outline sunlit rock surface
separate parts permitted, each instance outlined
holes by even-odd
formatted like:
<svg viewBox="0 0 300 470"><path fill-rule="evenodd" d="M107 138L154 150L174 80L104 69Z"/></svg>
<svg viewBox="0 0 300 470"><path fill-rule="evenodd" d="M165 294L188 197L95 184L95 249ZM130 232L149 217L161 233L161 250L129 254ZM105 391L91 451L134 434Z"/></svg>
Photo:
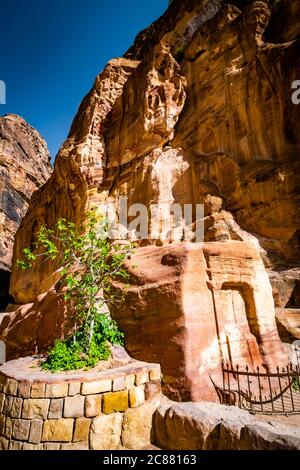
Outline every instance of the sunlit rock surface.
<svg viewBox="0 0 300 470"><path fill-rule="evenodd" d="M174 0L165 15L138 36L134 45L123 58L110 61L81 105L67 140L59 152L51 178L31 199L29 210L21 225L16 238L14 258L19 257L22 249L33 242L39 226L44 223L53 226L57 217L68 217L78 222L83 219L88 209L109 201L116 207L121 197L128 196L128 206L136 203L151 204L204 204L204 241L210 245L195 246L183 257L184 246L174 245L175 264L165 268L167 279L164 288L158 276L164 266L165 247L162 240L146 240L136 254L140 262L139 272L132 270L132 288L125 292L125 306L112 313L124 328L128 350L140 359L147 359L155 348L155 362L161 362L163 373L168 370L161 347L187 351L173 367L173 373L184 380L191 364L199 366L197 379L204 398L214 399L207 377L216 365L207 363L204 373L198 357L209 357L210 351L219 349L226 359L224 350L218 346L226 329L237 334L225 343L237 351L236 360L252 367L257 363L270 364L286 360L275 326L274 304L266 268L270 273L277 307L299 307L295 290L299 277L299 154L300 134L299 108L292 103L292 82L300 77L299 33L297 15L282 15L282 7L271 8L268 1L187 1ZM13 270L11 292L19 306L12 307L0 327L0 336L6 340L12 357L43 350L55 337L62 334L62 318L56 323L57 309L44 308L55 296L56 266L36 261L33 269L24 273ZM47 331L47 342L37 341L37 331L46 311L50 327ZM22 339L22 322L26 322L30 315L37 328ZM187 258L195 267L192 281L183 282ZM151 336L159 320L161 346L154 348ZM198 260L212 250L214 267L197 264ZM189 337L199 338L196 358L191 358ZM181 385L171 378L169 389L179 396ZM250 269L244 280L236 278L243 269ZM136 341L138 329L143 339L143 347ZM209 273L218 273L218 283L212 280ZM185 386L188 394L192 394L192 381ZM275 29L280 18L282 26L277 36ZM16 331L20 332L17 345L13 340ZM297 11L297 2L293 0L291 10ZM191 288L197 301L190 301ZM253 353L243 354L244 345ZM151 268L154 274L143 274ZM212 312L214 296L217 301ZM214 324L215 331L207 331Z"/></svg>
<svg viewBox="0 0 300 470"><path fill-rule="evenodd" d="M0 310L6 307L8 291L10 271L12 266L12 260L14 237L19 225L27 210L29 201L32 194L42 185L46 182L49 177L51 172L50 161L50 157L47 146L44 140L37 131L30 126L25 120L18 116L14 115L7 115L0 118L0 240Z"/></svg>

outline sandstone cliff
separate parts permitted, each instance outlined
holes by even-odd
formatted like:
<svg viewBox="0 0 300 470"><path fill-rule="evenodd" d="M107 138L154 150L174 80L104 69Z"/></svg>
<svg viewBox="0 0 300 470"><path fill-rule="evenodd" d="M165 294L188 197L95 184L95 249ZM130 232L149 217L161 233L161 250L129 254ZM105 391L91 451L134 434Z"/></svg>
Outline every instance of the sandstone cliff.
<svg viewBox="0 0 300 470"><path fill-rule="evenodd" d="M92 90L84 100L73 123L69 137L57 157L53 177L31 201L31 208L16 240L16 253L31 239L32 224L44 221L52 225L57 216L79 217L89 203L94 204L106 198L117 199L122 193L131 194L130 203L174 200L179 203L202 202L206 203L206 238L211 240L248 238L246 234L234 233L237 229L234 220L244 230L254 235L266 252L264 260L269 268L295 267L299 254L299 162L297 158L300 134L299 108L291 103L291 84L299 75L299 49L297 16L289 15L275 39L274 26L283 13L277 8L272 15L267 1L232 2L225 4L221 1L175 1L164 16L137 37L135 44L126 54L126 59L112 60L97 79ZM17 274L11 289L20 302L32 301L46 289L39 274L40 266L36 266L37 274L31 281L31 290L21 288ZM160 183L160 173L165 167L172 180L171 190ZM290 300L277 295L278 306L282 307ZM290 8L298 8L295 2L288 2Z"/></svg>
<svg viewBox="0 0 300 470"><path fill-rule="evenodd" d="M216 244L216 248L193 249L181 248L167 260L164 246L154 253L152 246L143 248L140 256L157 274L148 279L142 268L139 273L132 272L132 291L125 295L125 306L113 314L122 320L128 340L138 358L162 362L162 368L168 367L155 352L150 353L155 332L140 319L140 311L159 316L151 322L158 322L160 316L167 316L172 325L171 350L180 351L176 373L184 383L196 383L195 374L209 371L207 364L220 361L220 357L231 353L230 344L235 345L236 358L254 364L275 362L282 352L276 329L270 286L260 261L261 255L273 281L274 296L278 307L298 307L300 206L299 201L299 163L300 131L299 108L291 102L291 83L300 77L299 24L297 15L287 14L285 8L294 13L298 11L297 1L292 1L273 6L270 1L174 0L164 16L140 34L124 58L112 60L97 78L89 95L84 99L72 126L68 139L59 152L52 177L31 199L30 208L19 229L15 245L15 259L34 240L36 229L43 223L53 226L58 216L81 220L89 207L97 207L104 201L117 205L122 196L128 196L128 205L143 203L148 207L156 203L172 204L201 203L205 206L205 242ZM11 356L45 350L55 337L63 333L62 317L65 310L56 294L54 266L37 262L33 270L23 273L13 270L11 292L17 303L24 304L5 317L0 328L0 335L8 342ZM201 351L186 338L193 337L195 327L196 309L211 328L209 342ZM164 299L159 299L161 284L158 265L179 267L166 270ZM198 288L206 300L191 307L186 299ZM166 323L159 340L163 346L168 341L169 331ZM197 269L191 284L186 262ZM139 330L143 329L149 344L139 342ZM16 344L12 337L23 332L23 340ZM198 362L186 373L191 356ZM185 397L191 397L191 387L187 386ZM154 239L143 244L158 244ZM197 272L201 281L197 288ZM240 258L234 254L234 245Z"/></svg>
<svg viewBox="0 0 300 470"><path fill-rule="evenodd" d="M50 156L45 142L36 130L35 130L21 118L15 115L8 115L4 117L0 117L0 172L1 176L0 183L0 296L0 310L6 302L5 297L8 293L9 274L12 266L12 257L14 237L19 225L27 210L29 201L31 196L34 191L46 182L50 175L51 170L50 163Z"/></svg>

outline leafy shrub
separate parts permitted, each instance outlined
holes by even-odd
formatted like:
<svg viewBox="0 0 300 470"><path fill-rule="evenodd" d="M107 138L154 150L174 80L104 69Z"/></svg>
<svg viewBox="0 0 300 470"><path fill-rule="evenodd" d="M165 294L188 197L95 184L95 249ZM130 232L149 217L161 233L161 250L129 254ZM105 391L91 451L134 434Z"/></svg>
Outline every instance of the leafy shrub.
<svg viewBox="0 0 300 470"><path fill-rule="evenodd" d="M296 392L300 392L300 382L299 377L294 377L292 383L292 389Z"/></svg>
<svg viewBox="0 0 300 470"><path fill-rule="evenodd" d="M63 298L68 303L69 311L73 311L75 330L73 336L62 340L58 340L48 354L47 358L42 364L43 368L51 371L68 370L94 367L99 360L106 360L111 356L110 344L123 344L123 335L108 313L103 313L106 306L119 300L111 290L110 283L112 278L126 279L128 274L123 265L126 258L130 257L133 251L133 245L121 246L111 245L107 233L107 221L101 217L97 217L94 212L90 212L85 223L78 227L74 223L59 218L54 231L42 225L38 232L33 248L27 247L23 250L23 259L17 260L17 266L21 269L34 269L34 264L39 257L58 262L61 268L61 285L67 288Z"/></svg>

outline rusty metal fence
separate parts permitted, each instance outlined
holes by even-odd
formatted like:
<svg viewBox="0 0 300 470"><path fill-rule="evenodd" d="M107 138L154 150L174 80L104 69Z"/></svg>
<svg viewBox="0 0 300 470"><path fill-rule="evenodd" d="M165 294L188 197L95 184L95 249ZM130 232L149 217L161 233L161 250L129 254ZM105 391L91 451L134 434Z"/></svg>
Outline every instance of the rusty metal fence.
<svg viewBox="0 0 300 470"><path fill-rule="evenodd" d="M284 369L277 367L275 371L271 371L257 367L257 370L250 370L247 365L243 370L238 365L234 367L229 364L222 363L222 370L223 382L222 387L216 387L221 404L236 405L253 413L274 414L300 414L300 346L295 348L296 354L296 362L288 364Z"/></svg>

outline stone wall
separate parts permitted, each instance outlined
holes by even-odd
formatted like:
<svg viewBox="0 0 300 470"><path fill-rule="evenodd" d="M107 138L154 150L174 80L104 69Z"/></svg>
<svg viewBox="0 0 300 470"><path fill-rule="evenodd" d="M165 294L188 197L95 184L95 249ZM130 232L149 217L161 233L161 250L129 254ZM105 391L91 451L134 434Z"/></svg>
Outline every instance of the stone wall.
<svg viewBox="0 0 300 470"><path fill-rule="evenodd" d="M28 371L33 358L26 358L16 361L12 361L1 367L0 372L0 450L80 450L141 449L150 445L150 436L152 425L152 416L159 403L160 395L160 365L136 362L110 370L99 372L56 374L42 372Z"/></svg>

